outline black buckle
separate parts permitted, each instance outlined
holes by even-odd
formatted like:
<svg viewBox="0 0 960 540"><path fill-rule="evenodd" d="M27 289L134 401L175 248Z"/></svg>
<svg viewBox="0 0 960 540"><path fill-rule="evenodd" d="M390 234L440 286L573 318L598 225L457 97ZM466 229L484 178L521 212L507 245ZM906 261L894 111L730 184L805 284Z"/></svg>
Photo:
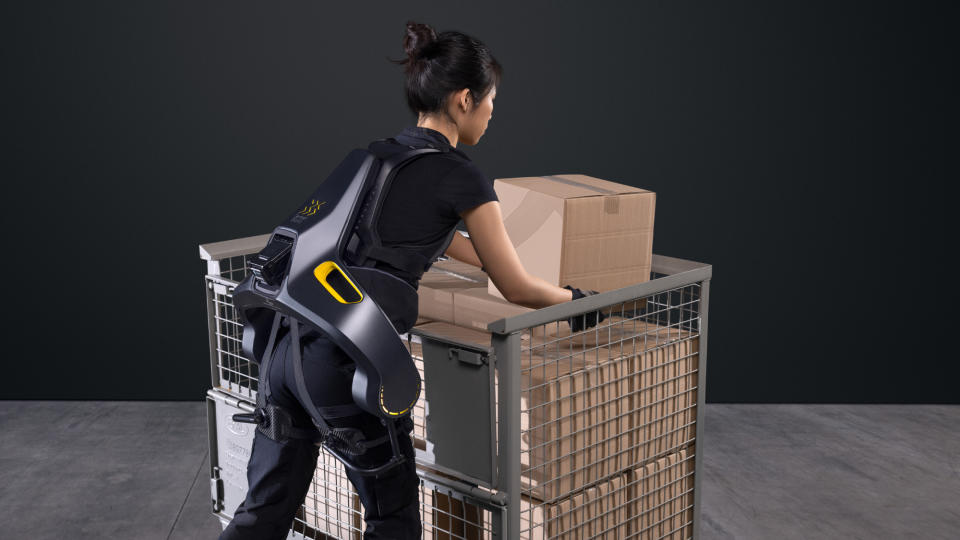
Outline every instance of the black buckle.
<svg viewBox="0 0 960 540"><path fill-rule="evenodd" d="M233 421L243 423L248 423L260 425L268 421L268 418L264 414L262 408L256 408L253 413L244 413L234 414L232 417Z"/></svg>
<svg viewBox="0 0 960 540"><path fill-rule="evenodd" d="M250 271L258 279L272 286L278 286L281 282L288 263L292 248L293 241L287 237L276 235L273 240L254 257L249 260L248 265Z"/></svg>

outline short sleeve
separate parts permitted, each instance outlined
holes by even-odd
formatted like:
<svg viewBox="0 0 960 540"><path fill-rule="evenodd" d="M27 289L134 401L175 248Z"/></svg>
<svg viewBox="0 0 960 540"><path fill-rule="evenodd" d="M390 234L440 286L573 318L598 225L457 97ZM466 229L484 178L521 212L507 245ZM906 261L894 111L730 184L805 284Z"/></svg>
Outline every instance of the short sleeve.
<svg viewBox="0 0 960 540"><path fill-rule="evenodd" d="M447 208L459 219L461 213L487 202L499 200L493 186L493 182L484 175L474 163L468 162L453 169L441 180L437 188L437 196L442 205Z"/></svg>

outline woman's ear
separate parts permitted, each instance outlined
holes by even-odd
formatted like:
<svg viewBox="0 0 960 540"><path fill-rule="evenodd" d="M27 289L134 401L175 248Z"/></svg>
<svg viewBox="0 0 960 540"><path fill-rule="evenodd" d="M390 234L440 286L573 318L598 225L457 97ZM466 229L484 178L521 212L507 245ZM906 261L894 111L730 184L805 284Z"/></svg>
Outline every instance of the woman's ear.
<svg viewBox="0 0 960 540"><path fill-rule="evenodd" d="M463 112L465 113L469 112L471 107L471 103L470 92L468 88L464 88L457 93L457 102Z"/></svg>

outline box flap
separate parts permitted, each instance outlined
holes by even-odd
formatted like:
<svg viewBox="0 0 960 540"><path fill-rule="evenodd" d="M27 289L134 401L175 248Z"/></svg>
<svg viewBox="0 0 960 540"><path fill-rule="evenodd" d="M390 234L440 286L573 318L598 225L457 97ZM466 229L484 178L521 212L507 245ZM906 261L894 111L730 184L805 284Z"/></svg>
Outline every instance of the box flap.
<svg viewBox="0 0 960 540"><path fill-rule="evenodd" d="M498 178L495 182L502 182L563 199L597 196L608 196L629 193L643 193L649 191L642 189L580 174L565 174L534 177L522 177L502 179Z"/></svg>

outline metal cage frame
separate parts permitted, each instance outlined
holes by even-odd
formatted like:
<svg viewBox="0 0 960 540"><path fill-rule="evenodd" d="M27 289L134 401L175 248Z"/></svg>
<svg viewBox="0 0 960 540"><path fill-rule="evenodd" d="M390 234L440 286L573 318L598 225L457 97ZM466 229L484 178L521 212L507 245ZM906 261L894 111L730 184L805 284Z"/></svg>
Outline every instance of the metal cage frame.
<svg viewBox="0 0 960 540"><path fill-rule="evenodd" d="M430 381L443 378L443 388L459 382L470 387L478 399L458 412L478 422L488 422L489 430L481 429L483 444L463 444L462 437L443 434L443 414L435 413L415 412L415 434L433 441L433 452L417 445L417 462L423 491L443 492L483 511L482 535L464 533L467 537L532 538L530 517L523 530L521 509L542 506L555 514L555 524L565 523L565 515L581 508L569 501L609 489L603 482L616 479L624 506L603 512L603 519L589 529L577 529L575 535L597 537L623 536L614 518L629 504L653 505L643 511L660 516L658 522L645 515L647 526L628 535L643 538L700 538L701 453L694 446L702 438L707 360L707 322L712 265L654 254L649 281L490 322L490 345L450 338L414 327L404 337L425 379L422 400L431 395ZM686 399L686 406L669 414L683 414L684 420L660 435L671 442L650 449L630 443L625 459L613 462L632 466L611 476L583 475L583 481L566 482L563 488L530 488L531 462L525 469L520 456L530 459L531 441L530 411L523 408L524 395L530 404L530 365L538 347L569 347L577 339L617 330L623 338L558 357L568 361L579 353L608 349L608 358L574 371L579 377L615 358L624 365L638 354L661 351L672 344L685 343L691 346L657 366L622 372L623 378L601 382L607 387L631 377L629 409L631 436L668 418L653 413ZM230 299L231 289L245 277L246 259L264 247L269 234L201 245L200 254L206 265L204 279L207 299L212 389L207 397L245 412L252 411L256 398L257 369L240 356L240 330ZM213 463L223 431L212 415L210 422L211 476L214 511L222 521L229 517L217 504L224 499L223 470ZM639 408L640 394L649 389L639 385L642 370L650 371L682 360L685 371L660 380L657 398ZM566 319L602 309L615 320L565 337L549 338ZM590 451L609 462L610 456L602 453L603 445L621 442L609 437L551 460L576 459L583 469L610 466L585 460L578 452ZM631 354L610 354L609 343L633 343ZM683 379L683 393L666 394L666 385ZM573 440L595 428L589 425L567 435ZM642 325L644 332L623 331L627 324ZM557 524L558 537L568 537L570 530ZM437 389L430 399L453 399ZM440 511L421 501L423 511ZM660 332L666 329L671 334L662 342ZM449 530L440 537L459 537ZM593 407L610 406L608 399ZM571 394L582 398L584 389ZM537 346L531 336L542 338ZM643 348L635 349L642 336ZM542 530L536 538L549 536ZM599 391L597 384L586 391Z"/></svg>

